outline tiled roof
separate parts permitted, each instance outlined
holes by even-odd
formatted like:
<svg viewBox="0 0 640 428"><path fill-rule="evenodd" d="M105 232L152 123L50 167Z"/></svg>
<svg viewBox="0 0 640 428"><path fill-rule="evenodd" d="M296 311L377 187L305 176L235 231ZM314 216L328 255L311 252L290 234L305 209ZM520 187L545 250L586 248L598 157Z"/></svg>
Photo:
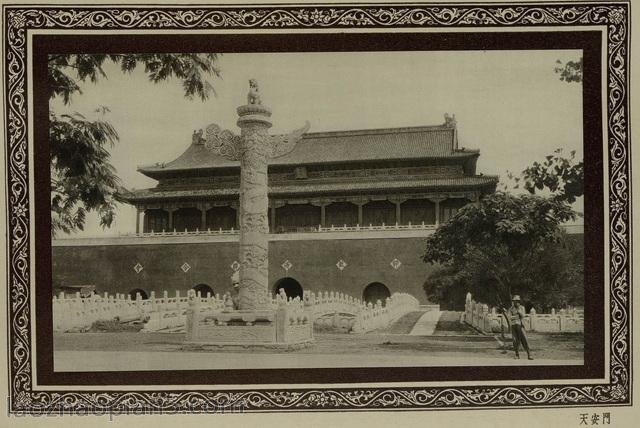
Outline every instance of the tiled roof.
<svg viewBox="0 0 640 428"><path fill-rule="evenodd" d="M293 165L380 160L455 157L466 157L479 154L477 150L455 150L455 128L442 126L434 126L348 131L341 131L310 133L306 134L293 151L286 155L270 160L270 165ZM193 144L178 158L165 164L140 167L139 172L154 178L169 172L193 169L206 169L238 167L240 162L227 160L216 155L202 144Z"/></svg>
<svg viewBox="0 0 640 428"><path fill-rule="evenodd" d="M461 176L446 178L431 178L404 180L369 181L355 182L312 183L288 184L271 186L269 190L270 195L321 193L357 192L370 191L392 191L418 189L422 191L433 190L443 191L450 190L459 190L495 186L498 180L498 176ZM156 188L133 191L125 198L131 202L158 199L200 198L234 196L238 195L238 187L228 187L226 188L219 188L184 190L161 190Z"/></svg>

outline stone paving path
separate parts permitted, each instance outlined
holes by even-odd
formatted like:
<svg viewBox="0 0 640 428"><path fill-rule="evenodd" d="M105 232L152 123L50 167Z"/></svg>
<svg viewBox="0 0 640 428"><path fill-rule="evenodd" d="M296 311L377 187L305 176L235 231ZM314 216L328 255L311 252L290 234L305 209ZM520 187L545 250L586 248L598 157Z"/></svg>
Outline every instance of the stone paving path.
<svg viewBox="0 0 640 428"><path fill-rule="evenodd" d="M415 325L418 320L423 316L426 311L424 310L419 310L417 311L410 312L401 317L386 328L380 330L380 333L397 334L409 334Z"/></svg>
<svg viewBox="0 0 640 428"><path fill-rule="evenodd" d="M436 310L432 310L424 313L418 320L409 334L413 336L428 336L433 335L439 320L442 314L442 311Z"/></svg>
<svg viewBox="0 0 640 428"><path fill-rule="evenodd" d="M479 333L468 325L461 322L462 312L454 311L442 311L441 315L438 321L434 335L445 335L449 336L454 335L464 335L462 336L470 335L477 336Z"/></svg>

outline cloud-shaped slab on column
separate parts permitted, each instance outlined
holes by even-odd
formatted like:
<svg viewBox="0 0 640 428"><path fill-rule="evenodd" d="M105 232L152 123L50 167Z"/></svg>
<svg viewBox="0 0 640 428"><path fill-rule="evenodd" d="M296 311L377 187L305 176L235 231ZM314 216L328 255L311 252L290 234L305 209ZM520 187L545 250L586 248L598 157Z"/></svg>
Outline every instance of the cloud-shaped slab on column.
<svg viewBox="0 0 640 428"><path fill-rule="evenodd" d="M204 138L205 142L205 147L219 155L229 160L238 161L241 157L242 137L233 133L232 131L220 128L217 124L212 124L207 126Z"/></svg>
<svg viewBox="0 0 640 428"><path fill-rule="evenodd" d="M304 126L289 133L271 136L270 145L270 151L266 154L273 159L284 155L292 151L303 136L310 128L310 124L307 120Z"/></svg>

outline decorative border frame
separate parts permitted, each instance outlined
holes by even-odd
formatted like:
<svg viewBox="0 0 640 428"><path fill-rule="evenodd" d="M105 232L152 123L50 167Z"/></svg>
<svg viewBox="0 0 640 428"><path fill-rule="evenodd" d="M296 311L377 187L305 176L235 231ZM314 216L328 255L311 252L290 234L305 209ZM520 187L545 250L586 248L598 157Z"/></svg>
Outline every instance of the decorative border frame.
<svg viewBox="0 0 640 428"><path fill-rule="evenodd" d="M8 252L8 296L10 412L39 411L73 412L86 411L208 412L281 410L391 409L408 408L599 405L631 405L631 357L630 150L628 117L629 63L629 5L625 3L554 3L550 4L389 5L344 6L340 5L305 7L288 6L178 7L54 7L4 6L4 35L6 124ZM235 390L221 391L38 391L33 389L30 296L30 240L29 166L27 127L27 31L35 29L121 29L260 29L271 28L300 29L420 27L439 28L474 27L483 28L561 26L607 25L607 131L609 176L610 288L610 383L591 385L430 387Z"/></svg>

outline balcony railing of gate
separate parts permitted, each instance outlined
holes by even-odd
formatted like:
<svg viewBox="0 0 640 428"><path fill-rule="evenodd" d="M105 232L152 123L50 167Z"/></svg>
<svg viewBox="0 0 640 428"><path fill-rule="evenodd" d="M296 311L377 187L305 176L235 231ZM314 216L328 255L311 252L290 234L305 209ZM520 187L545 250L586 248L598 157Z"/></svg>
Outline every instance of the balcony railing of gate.
<svg viewBox="0 0 640 428"><path fill-rule="evenodd" d="M424 222L420 224L399 224L361 225L349 226L345 225L317 226L278 226L269 233L283 234L290 233L317 233L340 232L380 231L403 230L435 230L436 225L432 224L425 224ZM229 229L185 230L161 231L157 232L155 231L140 233L122 234L119 236L130 236L147 237L208 235L232 235L240 233L238 229Z"/></svg>

